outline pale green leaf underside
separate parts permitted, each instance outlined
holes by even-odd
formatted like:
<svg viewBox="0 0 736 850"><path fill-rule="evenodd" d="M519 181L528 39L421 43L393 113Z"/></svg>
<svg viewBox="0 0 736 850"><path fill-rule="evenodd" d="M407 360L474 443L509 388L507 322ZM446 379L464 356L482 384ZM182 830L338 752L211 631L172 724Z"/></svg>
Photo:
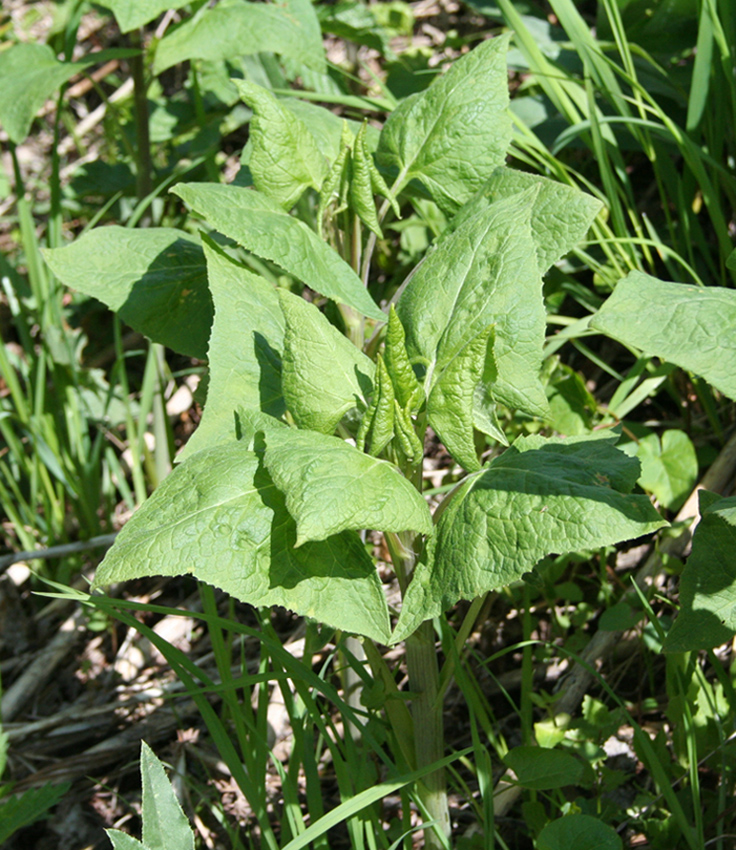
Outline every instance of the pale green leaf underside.
<svg viewBox="0 0 736 850"><path fill-rule="evenodd" d="M187 4L187 0L100 0L100 4L112 10L121 32L126 33L143 26L151 21L159 15L166 11L179 8Z"/></svg>
<svg viewBox="0 0 736 850"><path fill-rule="evenodd" d="M546 397L539 378L546 325L542 288L530 227L532 209L538 189L532 188L509 198L498 201L472 218L441 242L419 267L399 299L396 309L406 331L408 356L424 361L430 374L438 373L473 339L491 325L495 325L495 357L499 378L493 389L494 397L508 406L542 417L548 412Z"/></svg>
<svg viewBox="0 0 736 850"><path fill-rule="evenodd" d="M469 477L454 494L441 516L434 537L430 539L428 558L419 565L406 595L394 640L404 639L422 621L440 614L461 599L468 600L516 581L545 555L598 547L637 537L666 525L646 497L628 494L639 473L639 465L600 437L552 439L521 437L486 469Z"/></svg>
<svg viewBox="0 0 736 850"><path fill-rule="evenodd" d="M543 274L557 261L583 240L595 218L603 207L602 203L592 196L574 188L540 176L500 166L477 194L462 208L451 222L449 232L453 231L494 202L533 187L538 187L531 214L531 233L536 247L539 271Z"/></svg>
<svg viewBox="0 0 736 850"><path fill-rule="evenodd" d="M286 405L300 428L331 434L344 414L358 406L365 406L372 389L376 365L332 325L316 307L300 297L279 289L280 301L286 324L282 362L282 385Z"/></svg>
<svg viewBox="0 0 736 850"><path fill-rule="evenodd" d="M341 439L312 432L278 428L265 434L265 464L275 484L285 494L287 508L297 524L297 545L312 540L322 540L345 529L368 529L396 532L410 530L429 535L432 531L432 518L426 503L421 495L413 486L391 463L366 455Z"/></svg>
<svg viewBox="0 0 736 850"><path fill-rule="evenodd" d="M187 819L183 812L161 763L147 744L142 740L140 762L142 785L142 842L151 850L170 850L175 847L179 850L194 850L194 835Z"/></svg>
<svg viewBox="0 0 736 850"><path fill-rule="evenodd" d="M189 20L165 36L158 45L154 63L154 73L158 74L176 64L193 59L217 61L264 52L274 53L300 61L317 72L325 72L324 52L321 42L315 35L299 3L296 13L288 8L289 4L271 4L233 0L221 0L213 8L207 4Z"/></svg>
<svg viewBox="0 0 736 850"><path fill-rule="evenodd" d="M250 124L249 141L251 149L248 165L250 169L256 189L277 201L286 211L290 210L309 186L319 191L327 169L327 162L314 137L303 122L267 90L247 80L234 80L243 101L254 111Z"/></svg>
<svg viewBox="0 0 736 850"><path fill-rule="evenodd" d="M245 269L222 252L216 245L205 238L204 246L209 282L215 309L208 354L210 365L208 394L201 423L179 457L183 459L199 450L237 439L235 412L239 406L261 410L278 418L286 411L281 386L281 358L285 324L276 289L262 278Z"/></svg>
<svg viewBox="0 0 736 850"><path fill-rule="evenodd" d="M336 301L350 306L367 316L384 321L387 317L374 302L353 270L337 253L302 222L282 210L276 202L256 190L221 184L179 184L172 189L195 212L205 218L210 225L256 255L274 262L317 292Z"/></svg>
<svg viewBox="0 0 736 850"><path fill-rule="evenodd" d="M420 178L442 210L453 213L479 189L495 168L504 163L511 136L511 123L506 111L509 101L506 58L509 36L502 36L485 42L457 61L425 91L409 96L390 115L381 133L378 151L379 164L397 167L402 178L397 191L413 178Z"/></svg>
<svg viewBox="0 0 736 850"><path fill-rule="evenodd" d="M213 317L212 301L208 287L204 255L199 241L183 231L167 228L134 229L111 225L90 230L65 248L44 250L44 256L53 273L66 285L101 301L119 314L122 320L151 339L182 353L202 359L207 358L207 344Z"/></svg>
<svg viewBox="0 0 736 850"><path fill-rule="evenodd" d="M174 576L188 574L216 586L240 600L256 606L281 605L299 614L341 629L385 642L389 632L388 611L380 580L358 534L346 531L321 542L307 543L295 550L296 525L286 509L284 498L269 477L258 456L239 443L230 443L194 454L175 469L128 522L96 573L94 586L152 575Z"/></svg>
<svg viewBox="0 0 736 850"><path fill-rule="evenodd" d="M736 291L719 287L704 288L659 280L639 271L633 271L618 283L613 293L590 322L590 327L618 340L697 374L729 397L736 399Z"/></svg>
<svg viewBox="0 0 736 850"><path fill-rule="evenodd" d="M700 491L700 510L702 518L694 534L692 549L680 581L680 600L681 610L667 636L665 647L666 651L682 652L713 648L731 640L736 632L736 497L719 499L712 494Z"/></svg>

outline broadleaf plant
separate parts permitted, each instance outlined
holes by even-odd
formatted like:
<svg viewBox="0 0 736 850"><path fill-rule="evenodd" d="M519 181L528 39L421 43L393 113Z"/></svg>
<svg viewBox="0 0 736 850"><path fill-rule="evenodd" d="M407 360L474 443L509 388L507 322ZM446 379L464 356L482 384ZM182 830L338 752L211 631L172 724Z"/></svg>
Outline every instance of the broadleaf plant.
<svg viewBox="0 0 736 850"><path fill-rule="evenodd" d="M405 640L413 702L416 768L427 767L443 758L442 715L432 621L461 598L469 600L523 579L544 556L606 546L653 532L666 524L645 495L635 492L640 462L617 448L616 429L547 437L551 413L541 371L547 323L541 276L583 238L602 205L577 189L509 169L505 163L511 137L505 59L506 37L484 42L423 91L400 102L379 133L369 125L337 125L335 115L314 105L301 109L248 81L236 83L254 114L248 160L254 188L219 183L177 184L172 190L209 232L201 237L214 313L208 347L210 385L202 423L172 472L125 526L97 573L94 586L150 575L194 575L255 606L279 605L350 635L387 644ZM590 321L590 328L695 372L733 395L734 348L712 348L718 313L733 313L733 293L710 293L632 273ZM140 236L142 258L159 237L166 246L162 276L155 263L116 274L116 264L139 236L108 227L102 235L88 234L74 247L47 252L48 262L62 280L125 310L154 340L175 344L150 292L180 297L182 333L199 334L208 317L174 278L200 268L201 257L190 238L169 233ZM372 297L375 243L394 217L419 204L433 204L446 228L386 304ZM425 443L435 433L464 475L431 514L422 492ZM449 821L443 775L435 770L419 788L425 811L436 824L424 833L427 847L444 847ZM403 602L395 623L370 548L381 534L388 552ZM161 43L157 63L204 53L187 23ZM214 13L291 14L300 27L300 3L281 7L222 1ZM91 282L81 248L95 238L109 240ZM537 433L519 436L521 421L532 422ZM703 332L689 347L679 333Z"/></svg>

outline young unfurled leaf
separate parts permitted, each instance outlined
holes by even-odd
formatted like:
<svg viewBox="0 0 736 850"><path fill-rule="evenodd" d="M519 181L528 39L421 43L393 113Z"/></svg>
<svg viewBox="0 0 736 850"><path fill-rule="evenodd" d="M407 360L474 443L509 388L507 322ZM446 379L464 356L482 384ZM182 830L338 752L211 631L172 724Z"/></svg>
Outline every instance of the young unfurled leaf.
<svg viewBox="0 0 736 850"><path fill-rule="evenodd" d="M577 438L522 437L484 470L471 475L450 496L423 561L418 565L404 600L401 616L393 638L396 642L411 634L422 621L438 615L460 599L470 599L514 582L550 552L560 554L612 544L649 533L667 524L657 513L646 496L629 494L639 476L639 463L612 446L618 436L614 433Z"/></svg>
<svg viewBox="0 0 736 850"><path fill-rule="evenodd" d="M394 401L394 431L398 444L406 459L413 466L418 466L422 462L424 450L423 446L417 435L409 412L399 406L398 402Z"/></svg>
<svg viewBox="0 0 736 850"><path fill-rule="evenodd" d="M265 432L265 464L275 484L285 495L287 508L297 524L297 547L310 540L322 540L343 530L365 528L383 531L399 531L410 530L425 534L432 533L432 518L424 499L409 481L389 462L370 457L339 438L277 426Z"/></svg>
<svg viewBox="0 0 736 850"><path fill-rule="evenodd" d="M489 327L464 347L447 365L431 390L427 404L427 414L430 423L452 456L467 470L472 472L480 469L474 441L474 408L476 387L483 380L487 357L493 358L493 328Z"/></svg>
<svg viewBox="0 0 736 850"><path fill-rule="evenodd" d="M317 292L352 307L364 315L385 322L385 315L375 303L352 268L337 253L302 222L287 213L274 201L256 190L221 184L185 184L179 183L171 190L213 227L258 256L273 261Z"/></svg>
<svg viewBox="0 0 736 850"><path fill-rule="evenodd" d="M413 408L411 412L418 410L424 400L424 391L411 365L406 350L404 329L392 303L390 310L386 334L384 357L387 370L392 382L395 394L400 406L404 408L411 404Z"/></svg>
<svg viewBox="0 0 736 850"><path fill-rule="evenodd" d="M244 443L235 442L197 452L174 469L126 524L98 570L94 586L152 575L172 576L189 574L223 589L237 599L255 606L281 605L297 613L351 633L365 635L385 643L389 630L388 611L381 582L358 534L346 531L320 542L310 542L296 548L296 526L285 505L284 496L273 483L258 454L248 450Z"/></svg>
<svg viewBox="0 0 736 850"><path fill-rule="evenodd" d="M373 362L342 335L315 306L302 298L280 289L278 293L285 321L284 349L282 359L282 385L286 405L300 428L331 434L344 414L356 406L367 407L367 400L371 395L376 368Z"/></svg>
<svg viewBox="0 0 736 850"><path fill-rule="evenodd" d="M378 151L378 164L399 169L399 179L395 188L398 193L413 178L419 178L443 211L452 214L478 191L496 167L503 165L511 138L511 122L507 114L508 96L506 54L509 36L502 36L485 42L457 61L425 91L408 96L390 115L381 133Z"/></svg>
<svg viewBox="0 0 736 850"><path fill-rule="evenodd" d="M318 232L322 237L323 233L324 222L328 209L335 200L339 201L332 215L343 211L347 205L347 195L349 183L350 165L350 157L352 148L353 138L346 121L344 120L339 151L337 156L320 189L320 198L317 217L318 223Z"/></svg>
<svg viewBox="0 0 736 850"><path fill-rule="evenodd" d="M429 385L458 353L490 325L495 324L494 352L498 375L493 391L494 398L509 407L544 417L548 412L547 400L539 378L546 327L542 288L530 226L531 215L538 188L533 188L497 202L470 219L440 243L418 268L398 301L397 311L406 332L406 346L410 358L426 365Z"/></svg>
<svg viewBox="0 0 736 850"><path fill-rule="evenodd" d="M591 320L590 326L624 343L661 358L699 375L729 397L736 399L736 322L736 291L722 287L702 287L661 281L639 271L633 271L618 283L614 292Z"/></svg>
<svg viewBox="0 0 736 850"><path fill-rule="evenodd" d="M375 205L373 184L369 167L369 160L370 154L366 152L364 144L364 128L361 128L353 146L351 162L351 173L349 195L350 206L353 211L371 231L382 239L382 234L378 219Z"/></svg>
<svg viewBox="0 0 736 850"><path fill-rule="evenodd" d="M274 417L280 417L286 409L281 386L281 356L284 343L285 322L276 290L270 283L249 271L226 255L213 241L203 237L210 289L216 307L208 351L210 366L208 395L201 422L179 456L182 459L202 449L238 438L234 411L240 406L264 411Z"/></svg>
<svg viewBox="0 0 736 850"><path fill-rule="evenodd" d="M382 357L378 355L375 384L371 403L361 422L358 433L356 443L359 450L363 451L367 443L369 453L376 456L384 449L394 435L394 389Z"/></svg>
<svg viewBox="0 0 736 850"><path fill-rule="evenodd" d="M249 81L238 79L234 81L243 100L254 112L250 127L249 141L252 147L249 162L254 184L259 191L274 199L288 212L309 186L319 191L327 171L327 161L306 125L291 111L280 103L271 92Z"/></svg>

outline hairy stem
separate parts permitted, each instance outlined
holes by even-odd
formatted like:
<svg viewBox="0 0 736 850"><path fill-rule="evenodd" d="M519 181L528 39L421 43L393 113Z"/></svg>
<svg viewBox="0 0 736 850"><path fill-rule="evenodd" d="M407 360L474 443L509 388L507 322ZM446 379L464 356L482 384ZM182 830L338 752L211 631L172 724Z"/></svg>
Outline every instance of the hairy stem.
<svg viewBox="0 0 736 850"><path fill-rule="evenodd" d="M414 724L415 752L417 768L422 768L442 758L444 753L443 704L439 694L439 671L432 622L426 620L406 642L406 658L411 692L416 694L412 701L412 715ZM444 770L440 769L428 774L424 779L420 789L422 801L429 816L437 824L424 830L425 849L430 850L439 850L447 845L440 836L450 837L450 822Z"/></svg>

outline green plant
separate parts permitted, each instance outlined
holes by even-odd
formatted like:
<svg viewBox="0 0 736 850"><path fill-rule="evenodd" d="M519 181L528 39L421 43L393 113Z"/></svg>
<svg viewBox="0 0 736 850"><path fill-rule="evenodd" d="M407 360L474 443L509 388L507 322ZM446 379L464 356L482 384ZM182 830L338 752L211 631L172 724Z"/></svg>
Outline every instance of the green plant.
<svg viewBox="0 0 736 850"><path fill-rule="evenodd" d="M511 135L507 107L504 37L483 43L425 91L407 97L379 131L343 123L321 108L304 111L249 82L235 81L242 97L255 113L246 159L252 188L214 184L178 184L172 191L228 243L204 234L201 248L180 232L98 230L45 257L59 278L126 310L129 320L161 342L209 335L210 380L204 418L177 468L130 521L98 572L95 585L151 574L192 574L256 606L281 605L344 633L361 635L374 678L390 690L393 681L374 645L404 641L413 699L411 720L396 701L384 700L396 763L428 772L419 788L421 804L434 825L425 832L427 847L447 846L450 828L443 772L432 769L443 757L442 695L450 668L439 669L435 646L436 618L460 599L471 600L523 578L544 555L596 548L652 532L666 524L644 495L634 495L640 464L615 448L617 432L607 429L568 438L520 435L501 453L523 422L550 414L540 373L546 328L541 275L584 236L601 205L572 187L503 167ZM696 372L733 398L736 352L730 347L714 357L712 340L734 324L734 293L670 284L633 272L589 321L592 329ZM388 218L409 203L419 210L427 194L449 223L394 296L388 315L370 298L372 259ZM424 443L430 427L466 473L431 515L422 494ZM375 565L357 531L382 532L403 603L395 627ZM179 273L193 266L205 267L215 309L213 326ZM132 238L153 262L122 281L104 273L116 267ZM254 272L253 255L287 273L278 288ZM181 320L151 304L148 294L154 280ZM94 282L85 285L90 252L99 259ZM292 291L298 280L312 289L311 303ZM337 304L319 310L320 294ZM377 214L374 192L386 198ZM304 220L288 213L296 204Z"/></svg>
<svg viewBox="0 0 736 850"><path fill-rule="evenodd" d="M115 829L106 830L115 850L172 850L177 847L183 850L194 850L194 836L161 763L148 745L142 740L141 745L140 765L142 785L142 841L139 841L128 834Z"/></svg>
<svg viewBox="0 0 736 850"><path fill-rule="evenodd" d="M40 788L27 790L21 794L13 794L13 785L0 785L0 842L5 842L18 830L47 816L48 811L69 791L70 782L55 785L47 784ZM8 751L8 737L0 725L0 778L5 771Z"/></svg>

